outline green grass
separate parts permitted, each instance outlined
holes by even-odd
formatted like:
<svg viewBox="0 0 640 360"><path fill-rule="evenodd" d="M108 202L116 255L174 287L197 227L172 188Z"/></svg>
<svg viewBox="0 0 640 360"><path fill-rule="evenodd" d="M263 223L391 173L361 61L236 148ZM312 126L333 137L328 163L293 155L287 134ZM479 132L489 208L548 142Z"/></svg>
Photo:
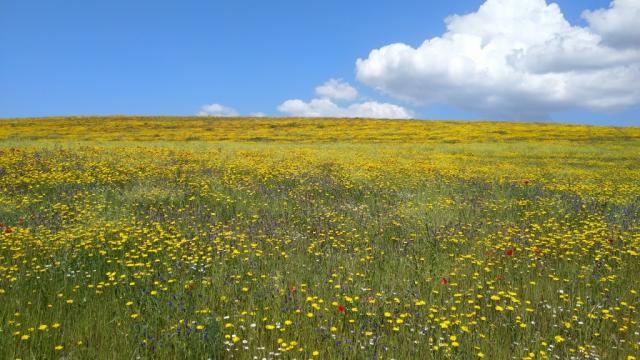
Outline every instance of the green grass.
<svg viewBox="0 0 640 360"><path fill-rule="evenodd" d="M13 231L0 237L0 358L128 359L139 358L428 359L519 359L528 358L623 359L640 353L640 300L637 276L640 271L640 141L632 137L618 141L596 137L578 142L559 140L474 141L407 143L205 141L199 132L182 141L98 141L89 133L70 141L9 139L0 141L0 223ZM562 130L551 131L549 137L562 139ZM274 131L283 128L279 122L272 123Z"/></svg>

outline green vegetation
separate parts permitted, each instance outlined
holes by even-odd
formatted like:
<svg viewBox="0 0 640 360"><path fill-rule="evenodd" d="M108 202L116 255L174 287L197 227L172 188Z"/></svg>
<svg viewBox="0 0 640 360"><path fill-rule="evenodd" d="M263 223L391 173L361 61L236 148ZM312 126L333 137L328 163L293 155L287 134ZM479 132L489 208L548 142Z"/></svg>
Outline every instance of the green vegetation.
<svg viewBox="0 0 640 360"><path fill-rule="evenodd" d="M78 118L0 121L0 358L97 358L223 358L484 359L631 359L640 352L640 287L636 277L640 269L640 129L537 124L472 123L361 120L150 118Z"/></svg>

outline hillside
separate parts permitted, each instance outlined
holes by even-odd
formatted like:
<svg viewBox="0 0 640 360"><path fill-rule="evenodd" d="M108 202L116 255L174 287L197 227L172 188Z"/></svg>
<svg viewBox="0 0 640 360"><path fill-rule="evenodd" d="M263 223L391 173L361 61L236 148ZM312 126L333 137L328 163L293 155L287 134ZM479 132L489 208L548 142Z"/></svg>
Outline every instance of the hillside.
<svg viewBox="0 0 640 360"><path fill-rule="evenodd" d="M315 119L150 118L146 117L76 118L0 120L0 358L143 358L378 358L391 359L626 358L639 352L640 298L637 277L640 267L640 129L521 123Z"/></svg>

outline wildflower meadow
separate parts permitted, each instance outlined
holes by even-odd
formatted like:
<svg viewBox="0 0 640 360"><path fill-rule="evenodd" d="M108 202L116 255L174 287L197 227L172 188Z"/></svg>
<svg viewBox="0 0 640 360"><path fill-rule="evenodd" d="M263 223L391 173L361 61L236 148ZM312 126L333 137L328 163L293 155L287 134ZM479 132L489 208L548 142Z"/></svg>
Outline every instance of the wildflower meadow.
<svg viewBox="0 0 640 360"><path fill-rule="evenodd" d="M551 124L343 119L311 119L124 117L0 120L0 359L616 359L637 359L640 349L640 129Z"/></svg>

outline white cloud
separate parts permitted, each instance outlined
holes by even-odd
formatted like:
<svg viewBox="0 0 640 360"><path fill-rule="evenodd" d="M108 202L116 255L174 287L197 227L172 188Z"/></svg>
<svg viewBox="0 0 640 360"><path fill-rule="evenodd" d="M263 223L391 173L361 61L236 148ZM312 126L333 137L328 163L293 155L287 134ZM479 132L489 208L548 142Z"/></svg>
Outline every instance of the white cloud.
<svg viewBox="0 0 640 360"><path fill-rule="evenodd" d="M602 36L605 42L613 46L622 47L640 47L640 0L614 0L608 9L600 9L593 11L585 10L581 16L589 23L589 27L596 33Z"/></svg>
<svg viewBox="0 0 640 360"><path fill-rule="evenodd" d="M345 107L341 107L328 98L314 99L308 102L297 99L288 100L282 103L277 109L281 112L291 116L312 117L342 117L351 118L355 117L370 118L404 119L413 117L413 113L409 110L397 105L372 101L351 104Z"/></svg>
<svg viewBox="0 0 640 360"><path fill-rule="evenodd" d="M234 108L232 108L220 104L214 103L213 104L203 105L197 115L200 116L229 116L231 117L240 115Z"/></svg>
<svg viewBox="0 0 640 360"><path fill-rule="evenodd" d="M640 8L640 0L615 0L609 9L583 13L590 27L571 26L556 3L547 4L545 0L487 0L476 12L465 15L454 15L446 19L447 31L441 36L426 40L417 49L402 43L391 44L371 51L368 58L356 60L356 74L358 80L394 97L419 104L442 103L496 118L545 120L551 112L579 108L601 110L614 110L640 103L640 50L637 33L640 29L637 13Z"/></svg>
<svg viewBox="0 0 640 360"><path fill-rule="evenodd" d="M325 98L337 100L354 100L358 95L357 90L349 84L345 82L341 79L330 79L322 85L316 87L315 91L317 96L321 98Z"/></svg>
<svg viewBox="0 0 640 360"><path fill-rule="evenodd" d="M256 113L252 113L248 116L253 117L265 117L268 115L262 112L254 112Z"/></svg>
<svg viewBox="0 0 640 360"><path fill-rule="evenodd" d="M278 106L278 111L291 116L310 117L336 117L353 118L357 117L366 118L379 118L396 119L411 118L415 116L410 110L398 105L373 101L355 102L342 106L335 103L334 100L348 100L352 101L356 99L358 95L358 91L348 83L341 80L331 79L316 88L316 94L319 98L315 98L308 102L298 99L293 99L287 100Z"/></svg>

